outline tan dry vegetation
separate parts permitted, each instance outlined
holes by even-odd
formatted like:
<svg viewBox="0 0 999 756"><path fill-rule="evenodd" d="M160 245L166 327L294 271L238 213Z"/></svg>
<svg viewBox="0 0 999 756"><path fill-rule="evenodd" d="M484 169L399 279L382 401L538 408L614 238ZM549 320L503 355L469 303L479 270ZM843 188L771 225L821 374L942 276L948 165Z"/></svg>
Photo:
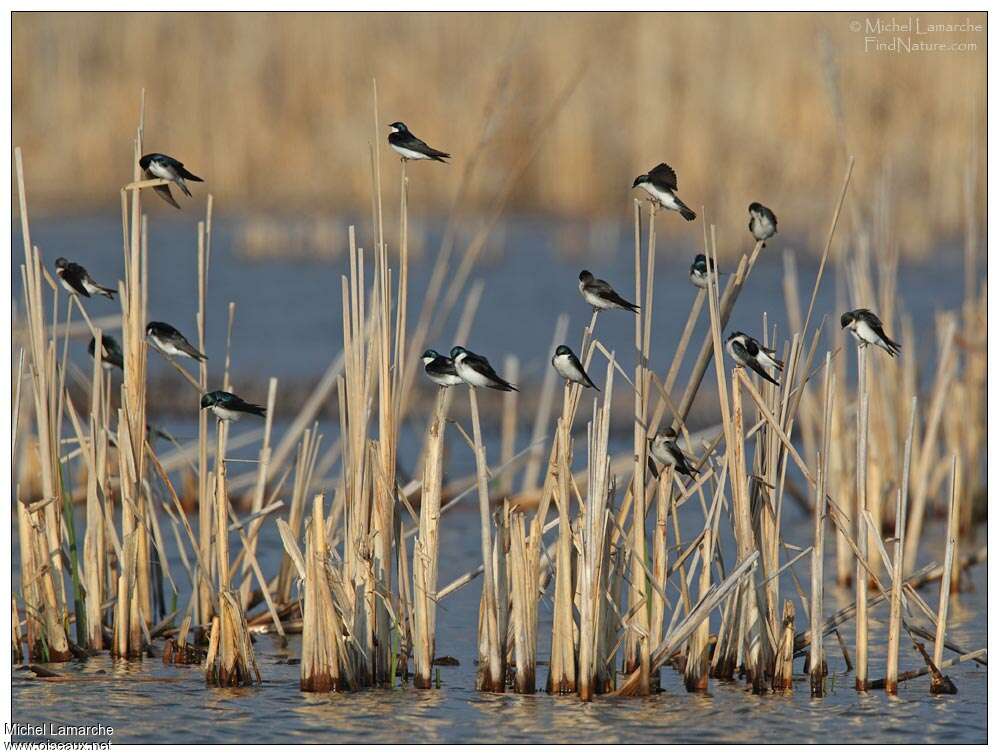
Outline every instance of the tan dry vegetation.
<svg viewBox="0 0 999 756"><path fill-rule="evenodd" d="M837 190L829 184L848 151L857 158L849 221L871 220L878 196L890 197L904 255L917 253L962 228L962 178L972 146L984 161L985 33L920 36L919 41L975 42L975 51L910 53L864 52L864 32L851 32L852 14L24 14L14 15L13 67L14 139L29 160L34 206L52 211L112 208L131 169L119 159L132 134L124 125L135 121L135 92L144 86L150 96L147 117L148 148L175 154L206 179L223 212L266 209L367 210L371 175L364 155L370 134L370 78L380 82L385 123L402 118L418 135L466 160L503 70L511 77L482 165L474 177L465 208L475 211L489 206L505 168L528 148L534 121L583 64L587 72L513 195L511 211L629 218L631 179L662 159L678 169L682 197L697 210L703 205L721 228L742 231L747 202L758 199L778 210L782 232L817 241L815 220ZM446 212L458 187L460 171L434 165L414 199L414 213ZM699 224L667 223L662 231L699 241ZM921 24L964 21L965 14L921 14ZM984 14L970 14L972 22L986 24Z"/></svg>

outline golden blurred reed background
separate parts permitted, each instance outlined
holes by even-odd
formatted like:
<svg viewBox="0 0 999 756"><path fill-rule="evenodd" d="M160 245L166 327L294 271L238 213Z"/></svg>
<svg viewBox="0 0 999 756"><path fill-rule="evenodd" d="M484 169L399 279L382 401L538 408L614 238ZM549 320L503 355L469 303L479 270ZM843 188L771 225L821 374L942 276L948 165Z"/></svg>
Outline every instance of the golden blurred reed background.
<svg viewBox="0 0 999 756"><path fill-rule="evenodd" d="M748 201L760 200L777 210L784 239L815 240L849 153L857 159L847 216L869 222L884 201L903 257L922 257L963 228L969 161L978 166L976 196L984 199L985 33L881 34L877 39L970 43L974 50L897 53L868 50L866 22L891 19L893 14L507 14L17 13L13 20L13 142L23 147L35 212L91 212L117 208L119 187L131 177L130 150L141 87L147 89L146 131L148 148L177 156L205 179L221 213L367 213L370 194L371 79L378 78L382 121L404 120L417 135L455 155L453 167L423 166L411 200L414 214L447 214L457 193L462 167L488 119L488 136L480 166L462 196L462 209L474 214L488 209L512 163L535 146L534 127L546 108L583 72L513 194L506 212L629 222L631 179L662 159L678 171L681 197L727 233L743 232ZM931 23L986 22L984 14L918 14L922 29ZM701 224L665 223L663 231L700 243ZM984 220L984 201L974 211Z"/></svg>

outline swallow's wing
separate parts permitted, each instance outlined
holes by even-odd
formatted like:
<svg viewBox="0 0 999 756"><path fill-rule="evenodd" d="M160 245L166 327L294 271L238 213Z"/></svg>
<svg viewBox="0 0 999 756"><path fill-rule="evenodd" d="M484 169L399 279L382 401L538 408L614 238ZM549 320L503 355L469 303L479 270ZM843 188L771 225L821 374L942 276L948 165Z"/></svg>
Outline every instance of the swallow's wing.
<svg viewBox="0 0 999 756"><path fill-rule="evenodd" d="M678 187L676 173L669 165L664 162L654 167L649 173L650 179L655 183L663 185L670 189L675 191Z"/></svg>
<svg viewBox="0 0 999 756"><path fill-rule="evenodd" d="M574 368L578 370L584 381L587 386L596 390L597 391L601 391L599 389L588 375L580 361L574 353L569 354L570 361Z"/></svg>
<svg viewBox="0 0 999 756"><path fill-rule="evenodd" d="M203 182L203 179L195 175L185 168L183 163L173 158L168 158L173 168L181 178L197 182Z"/></svg>
<svg viewBox="0 0 999 756"><path fill-rule="evenodd" d="M451 158L450 154L435 149L431 147L423 141L410 133L403 138L397 140L398 146L408 149L436 158Z"/></svg>
<svg viewBox="0 0 999 756"><path fill-rule="evenodd" d="M248 402L235 395L231 394L227 396L225 403L226 408L233 410L250 414L254 414L265 417L265 408Z"/></svg>
<svg viewBox="0 0 999 756"><path fill-rule="evenodd" d="M161 185L153 187L153 190L165 201L169 204L178 209L182 208L173 197L168 185Z"/></svg>
<svg viewBox="0 0 999 756"><path fill-rule="evenodd" d="M594 279L588 287L594 293L598 296L629 310L636 311L637 306L624 299L605 281L601 279Z"/></svg>

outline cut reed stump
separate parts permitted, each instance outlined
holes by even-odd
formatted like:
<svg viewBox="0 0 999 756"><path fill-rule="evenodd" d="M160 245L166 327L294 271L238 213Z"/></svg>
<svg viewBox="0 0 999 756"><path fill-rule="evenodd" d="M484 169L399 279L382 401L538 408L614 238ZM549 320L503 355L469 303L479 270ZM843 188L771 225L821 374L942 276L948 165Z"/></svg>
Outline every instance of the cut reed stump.
<svg viewBox="0 0 999 756"><path fill-rule="evenodd" d="M306 553L304 557L296 555L296 564L305 560L302 649L300 675L300 690L308 692L327 692L353 689L355 685L346 646L345 624L335 605L326 570L327 551L326 526L323 511L323 494L317 494L313 500L313 511L306 537Z"/></svg>
<svg viewBox="0 0 999 756"><path fill-rule="evenodd" d="M447 388L441 387L438 392L434 413L427 434L425 449L419 528L419 533L413 547L413 577L414 615L413 626L414 684L416 688L430 689L433 683L433 661L435 654L436 609L439 548L439 529L443 464L443 443L445 420L443 412Z"/></svg>
<svg viewBox="0 0 999 756"><path fill-rule="evenodd" d="M777 651L772 686L774 691L788 691L792 689L792 667L794 647L795 625L795 614L794 605L791 600L785 599L783 613L782 633Z"/></svg>
<svg viewBox="0 0 999 756"><path fill-rule="evenodd" d="M175 639L168 639L165 644L162 658L164 665L191 665L203 663L206 657L206 653L204 649L188 643L188 635L191 624L191 615L187 615L183 621Z"/></svg>

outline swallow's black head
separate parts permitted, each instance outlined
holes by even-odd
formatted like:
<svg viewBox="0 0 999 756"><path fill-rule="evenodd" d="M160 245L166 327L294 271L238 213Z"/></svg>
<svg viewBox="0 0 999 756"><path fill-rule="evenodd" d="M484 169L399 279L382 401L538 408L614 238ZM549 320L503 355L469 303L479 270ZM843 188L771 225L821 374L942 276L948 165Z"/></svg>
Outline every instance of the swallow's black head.
<svg viewBox="0 0 999 756"><path fill-rule="evenodd" d="M637 188L641 184L647 182L649 178L648 174L642 174L635 178L633 183L632 188Z"/></svg>
<svg viewBox="0 0 999 756"><path fill-rule="evenodd" d="M729 342L739 338L744 338L746 335L742 332L731 332L725 341Z"/></svg>
<svg viewBox="0 0 999 756"><path fill-rule="evenodd" d="M454 346L450 352L450 356L453 361L461 354L467 351L463 346Z"/></svg>
<svg viewBox="0 0 999 756"><path fill-rule="evenodd" d="M140 167L144 170L147 170L150 164L153 160L156 154L146 154L140 158L139 163Z"/></svg>
<svg viewBox="0 0 999 756"><path fill-rule="evenodd" d="M569 346L563 344L558 346L555 351L555 356L565 356L574 354L573 353Z"/></svg>
<svg viewBox="0 0 999 756"><path fill-rule="evenodd" d="M146 332L147 336L151 335L151 334L160 329L161 323L154 321L150 321L147 325Z"/></svg>
<svg viewBox="0 0 999 756"><path fill-rule="evenodd" d="M675 440L677 437L677 431L671 426L664 430L662 435L668 440Z"/></svg>
<svg viewBox="0 0 999 756"><path fill-rule="evenodd" d="M69 261L63 257L58 257L54 262L54 266L57 271L65 268L69 265Z"/></svg>
<svg viewBox="0 0 999 756"><path fill-rule="evenodd" d="M579 281L586 282L592 280L593 276L591 272L587 270L582 270L579 275Z"/></svg>
<svg viewBox="0 0 999 756"><path fill-rule="evenodd" d="M439 353L432 349L427 349L422 355L421 359L427 361L431 361L436 359L440 357Z"/></svg>
<svg viewBox="0 0 999 756"><path fill-rule="evenodd" d="M389 125L389 128L397 132L403 133L407 133L409 131L407 126L401 121L397 121Z"/></svg>
<svg viewBox="0 0 999 756"><path fill-rule="evenodd" d="M205 394L201 397L200 404L201 409L205 409L214 406L216 400L213 391Z"/></svg>
<svg viewBox="0 0 999 756"><path fill-rule="evenodd" d="M852 311L847 311L841 315L840 321L842 329L850 325L855 319L854 312Z"/></svg>
<svg viewBox="0 0 999 756"><path fill-rule="evenodd" d="M752 214L759 214L763 212L765 208L760 202L754 202L749 205L748 211Z"/></svg>

